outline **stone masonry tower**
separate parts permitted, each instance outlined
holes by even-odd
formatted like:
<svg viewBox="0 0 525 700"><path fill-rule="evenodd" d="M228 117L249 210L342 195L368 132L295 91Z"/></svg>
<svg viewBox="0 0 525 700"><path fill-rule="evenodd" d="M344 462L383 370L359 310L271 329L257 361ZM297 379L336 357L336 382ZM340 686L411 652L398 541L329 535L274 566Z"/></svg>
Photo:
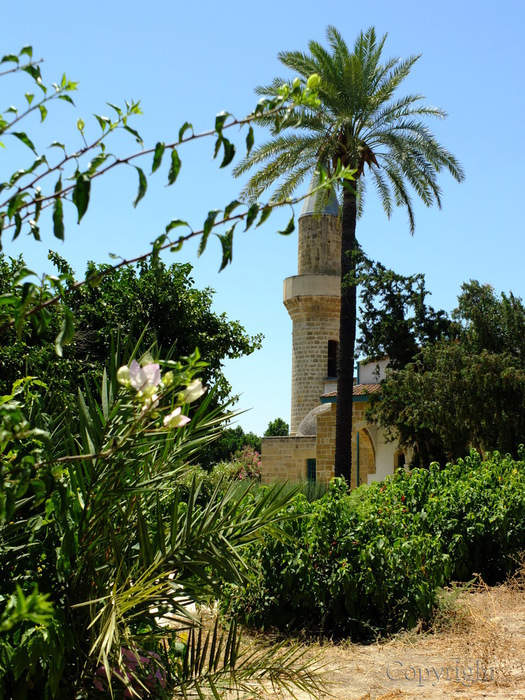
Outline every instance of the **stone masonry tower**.
<svg viewBox="0 0 525 700"><path fill-rule="evenodd" d="M340 261L341 231L337 198L334 192L321 213L316 205L317 194L311 195L305 200L298 222L298 274L284 280L284 304L293 322L291 426L291 435L295 435L300 422L310 411L318 406L321 394L335 389L336 377L337 347L339 335L340 295Z"/></svg>

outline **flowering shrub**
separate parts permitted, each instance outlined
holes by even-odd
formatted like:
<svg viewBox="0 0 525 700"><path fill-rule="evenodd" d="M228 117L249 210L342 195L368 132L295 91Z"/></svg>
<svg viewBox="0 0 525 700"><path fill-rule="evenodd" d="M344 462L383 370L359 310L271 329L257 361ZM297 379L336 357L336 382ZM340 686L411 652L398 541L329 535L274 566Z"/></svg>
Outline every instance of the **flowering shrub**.
<svg viewBox="0 0 525 700"><path fill-rule="evenodd" d="M250 446L245 446L240 450L236 451L232 459L232 477L239 480L252 479L257 481L261 481L261 457L259 453Z"/></svg>

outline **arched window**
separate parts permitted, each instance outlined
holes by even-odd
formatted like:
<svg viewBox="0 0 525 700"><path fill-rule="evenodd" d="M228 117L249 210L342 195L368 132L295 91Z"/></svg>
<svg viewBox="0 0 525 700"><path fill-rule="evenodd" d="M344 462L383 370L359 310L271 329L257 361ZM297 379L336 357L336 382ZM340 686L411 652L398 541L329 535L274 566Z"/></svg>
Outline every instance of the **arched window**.
<svg viewBox="0 0 525 700"><path fill-rule="evenodd" d="M394 456L394 465L395 469L404 468L406 463L406 458L404 452L400 450L397 450Z"/></svg>
<svg viewBox="0 0 525 700"><path fill-rule="evenodd" d="M327 372L327 376L331 378L337 377L337 369L338 347L338 342L334 340L328 340L328 349Z"/></svg>

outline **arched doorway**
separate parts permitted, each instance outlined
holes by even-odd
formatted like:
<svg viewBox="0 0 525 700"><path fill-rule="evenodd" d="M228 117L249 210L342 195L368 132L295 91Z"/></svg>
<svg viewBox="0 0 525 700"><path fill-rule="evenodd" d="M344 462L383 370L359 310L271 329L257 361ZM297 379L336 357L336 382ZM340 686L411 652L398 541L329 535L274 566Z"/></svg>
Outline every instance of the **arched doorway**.
<svg viewBox="0 0 525 700"><path fill-rule="evenodd" d="M368 475L376 472L376 468L375 449L373 441L367 428L363 428L357 431L357 447L356 464L358 465L359 485L368 483Z"/></svg>

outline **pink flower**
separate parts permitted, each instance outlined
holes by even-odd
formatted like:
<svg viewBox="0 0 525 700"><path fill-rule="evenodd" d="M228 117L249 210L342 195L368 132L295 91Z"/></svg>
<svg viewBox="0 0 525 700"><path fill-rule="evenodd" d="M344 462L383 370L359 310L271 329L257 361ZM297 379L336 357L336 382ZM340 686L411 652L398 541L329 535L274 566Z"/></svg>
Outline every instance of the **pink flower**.
<svg viewBox="0 0 525 700"><path fill-rule="evenodd" d="M195 400L201 397L205 393L205 389L203 386L201 381L196 379L191 382L187 387L183 394L183 399L184 403L190 403Z"/></svg>
<svg viewBox="0 0 525 700"><path fill-rule="evenodd" d="M129 367L129 380L132 387L138 391L143 391L149 387L157 387L161 380L160 365L152 363L141 367L137 361L133 359Z"/></svg>
<svg viewBox="0 0 525 700"><path fill-rule="evenodd" d="M178 407L169 414L164 417L164 426L170 429L181 427L185 425L190 422L190 418L182 414L181 413L181 407Z"/></svg>
<svg viewBox="0 0 525 700"><path fill-rule="evenodd" d="M112 674L115 678L131 684L139 694L131 693L128 688L124 693L124 698L132 698L143 697L139 687L134 686L130 672L136 672L139 667L147 671L147 676L143 681L146 688L153 689L159 685L165 688L166 682L165 671L160 664L160 656L152 652L143 652L147 655L141 655L123 647L121 653L123 667L123 673L115 668L112 669ZM101 679L107 680L107 675L104 666L100 666L95 673L96 677L94 684L95 688L100 692L105 692L105 685Z"/></svg>

